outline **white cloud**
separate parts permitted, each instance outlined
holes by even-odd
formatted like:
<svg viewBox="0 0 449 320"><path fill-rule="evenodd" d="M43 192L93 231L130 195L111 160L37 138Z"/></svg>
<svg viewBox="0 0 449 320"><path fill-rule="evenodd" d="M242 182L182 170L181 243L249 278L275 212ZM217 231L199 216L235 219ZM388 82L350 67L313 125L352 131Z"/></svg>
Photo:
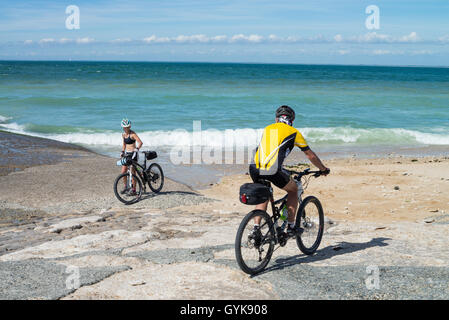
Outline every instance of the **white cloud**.
<svg viewBox="0 0 449 320"><path fill-rule="evenodd" d="M273 34L271 34L268 36L268 40L272 42L276 42L280 41L280 38L277 36Z"/></svg>
<svg viewBox="0 0 449 320"><path fill-rule="evenodd" d="M76 43L81 44L87 44L95 42L96 41L92 38L86 37L84 38L78 38L76 41Z"/></svg>
<svg viewBox="0 0 449 320"><path fill-rule="evenodd" d="M389 43L394 41L392 36L387 35L383 34L379 34L375 32L371 32L364 35L353 38L352 38L348 41L352 42L353 41L361 43L372 43L387 42Z"/></svg>
<svg viewBox="0 0 449 320"><path fill-rule="evenodd" d="M166 37L163 37L161 38L154 35L151 36L146 38L145 37L142 41L146 43L165 43L170 42L170 38Z"/></svg>
<svg viewBox="0 0 449 320"><path fill-rule="evenodd" d="M211 41L214 42L225 42L227 40L227 36L225 35L220 35L212 37L211 36Z"/></svg>
<svg viewBox="0 0 449 320"><path fill-rule="evenodd" d="M194 43L196 42L201 43L206 43L211 41L211 39L205 35L201 34L197 35L193 35L189 36L184 35L180 35L174 38L173 41L179 43L187 43L185 42Z"/></svg>
<svg viewBox="0 0 449 320"><path fill-rule="evenodd" d="M438 39L438 40L443 43L449 43L449 35L445 35L441 37Z"/></svg>
<svg viewBox="0 0 449 320"><path fill-rule="evenodd" d="M381 34L374 32L370 32L363 35L348 37L350 38L344 38L342 35L338 34L334 37L334 42L358 43L413 43L421 41L421 39L416 32L412 32L409 34L404 36L396 37L389 35L385 34Z"/></svg>
<svg viewBox="0 0 449 320"><path fill-rule="evenodd" d="M415 42L420 41L420 39L416 32L411 32L409 35L401 37L399 40L399 42Z"/></svg>
<svg viewBox="0 0 449 320"><path fill-rule="evenodd" d="M333 37L329 37L319 34L315 36L303 37L295 35L289 36L280 36L273 34L266 36L255 34L245 34L241 33L232 35L219 35L209 36L204 34L184 35L180 35L169 37L161 37L154 35L138 40L129 38L122 38L106 41L98 41L89 37L74 39L62 38L58 40L51 38L45 38L36 42L40 44L47 44L54 43L65 44L69 43L80 44L102 43L117 44L137 44L141 43L150 44L243 44L265 44L274 43L293 44L297 43L310 44L382 44L391 44L426 43L446 44L449 43L449 35L445 35L436 39L430 40L422 40L415 31L403 36L395 36L374 32L370 32L365 34L352 36L345 36L341 34L337 34ZM32 40L26 40L23 44L29 44L34 43Z"/></svg>
<svg viewBox="0 0 449 320"><path fill-rule="evenodd" d="M45 39L41 39L39 42L40 44L44 44L51 43L55 42L55 39L51 38L43 38Z"/></svg>
<svg viewBox="0 0 449 320"><path fill-rule="evenodd" d="M132 39L130 38L117 38L119 39L115 39L110 42L112 43L128 43L132 41Z"/></svg>
<svg viewBox="0 0 449 320"><path fill-rule="evenodd" d="M411 52L412 55L430 55L434 54L434 52L430 50L416 50Z"/></svg>
<svg viewBox="0 0 449 320"><path fill-rule="evenodd" d="M373 54L378 55L384 55L391 54L391 51L389 50L375 50L374 49Z"/></svg>
<svg viewBox="0 0 449 320"><path fill-rule="evenodd" d="M322 34L318 34L320 35L314 36L309 38L308 40L312 42L327 42L331 41L327 39Z"/></svg>
<svg viewBox="0 0 449 320"><path fill-rule="evenodd" d="M404 51L397 51L385 50L377 49L379 50L374 50L372 53L375 55L403 55L404 53Z"/></svg>
<svg viewBox="0 0 449 320"><path fill-rule="evenodd" d="M66 43L70 43L74 41L72 39L64 38L60 38L58 42L63 44Z"/></svg>
<svg viewBox="0 0 449 320"><path fill-rule="evenodd" d="M251 42L260 42L265 39L263 37L259 35L253 35L255 34L251 35L248 37L248 41Z"/></svg>
<svg viewBox="0 0 449 320"><path fill-rule="evenodd" d="M341 42L343 41L343 37L339 34L338 34L334 36L334 41L337 42Z"/></svg>
<svg viewBox="0 0 449 320"><path fill-rule="evenodd" d="M232 36L229 41L230 43L239 42L261 43L264 39L262 36L254 34L247 36L243 34L238 34L233 36Z"/></svg>

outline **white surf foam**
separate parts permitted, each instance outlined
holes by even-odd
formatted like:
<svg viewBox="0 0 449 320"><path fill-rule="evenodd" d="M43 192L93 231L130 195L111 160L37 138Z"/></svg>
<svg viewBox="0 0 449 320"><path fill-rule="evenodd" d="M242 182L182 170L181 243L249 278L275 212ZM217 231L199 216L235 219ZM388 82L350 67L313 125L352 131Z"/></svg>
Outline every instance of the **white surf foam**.
<svg viewBox="0 0 449 320"><path fill-rule="evenodd" d="M13 118L9 117L8 117L0 115L0 123L4 123Z"/></svg>
<svg viewBox="0 0 449 320"><path fill-rule="evenodd" d="M351 144L374 145L398 145L402 144L409 145L417 144L432 145L449 145L449 131L444 128L431 133L398 128L373 128L367 129L344 127L332 127L328 128L299 128L309 144L321 144L342 145ZM256 147L264 129L241 128L243 129L209 130L204 130L199 133L193 133L189 131L180 129L168 131L151 131L137 132L146 147L194 146L203 146L229 148L236 147ZM1 123L0 128L8 131L53 139L63 142L91 146L120 147L122 143L121 132L117 131L93 132L83 132L60 134L45 134L30 132L25 126L14 123Z"/></svg>

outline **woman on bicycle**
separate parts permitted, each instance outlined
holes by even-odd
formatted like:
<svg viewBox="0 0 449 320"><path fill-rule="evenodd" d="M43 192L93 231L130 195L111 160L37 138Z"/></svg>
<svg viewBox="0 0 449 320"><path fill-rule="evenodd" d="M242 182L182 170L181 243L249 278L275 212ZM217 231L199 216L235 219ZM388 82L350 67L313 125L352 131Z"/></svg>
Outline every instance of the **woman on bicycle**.
<svg viewBox="0 0 449 320"><path fill-rule="evenodd" d="M131 130L131 122L126 118L121 121L121 126L124 132L122 134L123 144L122 148L121 157L129 157L134 160L137 160L137 154L143 143L135 132ZM136 193L136 184L133 180L131 193L134 194ZM123 165L120 173L125 173L128 169L129 166ZM126 178L124 178L125 189L122 192L122 194L131 191L126 188ZM132 167L133 175L135 170Z"/></svg>

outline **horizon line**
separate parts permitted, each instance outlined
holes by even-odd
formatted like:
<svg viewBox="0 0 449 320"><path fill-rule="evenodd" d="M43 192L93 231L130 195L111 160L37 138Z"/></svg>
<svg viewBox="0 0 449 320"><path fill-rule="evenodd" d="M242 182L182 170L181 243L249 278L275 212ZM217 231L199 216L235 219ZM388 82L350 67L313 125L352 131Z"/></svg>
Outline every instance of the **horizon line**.
<svg viewBox="0 0 449 320"><path fill-rule="evenodd" d="M0 59L0 63L5 62L103 62L138 63L176 63L195 64L193 63L202 64L252 64L257 65L261 64L270 65L301 65L324 66L343 66L366 67L400 67L407 68L405 67L414 68L449 68L449 65L412 65L410 64L398 65L390 64L392 65L384 64L355 64L333 63L306 63L284 62L249 62L241 61L237 62L221 61L182 61L184 60L176 61L150 60L88 60L56 59L31 59L27 60L21 59Z"/></svg>

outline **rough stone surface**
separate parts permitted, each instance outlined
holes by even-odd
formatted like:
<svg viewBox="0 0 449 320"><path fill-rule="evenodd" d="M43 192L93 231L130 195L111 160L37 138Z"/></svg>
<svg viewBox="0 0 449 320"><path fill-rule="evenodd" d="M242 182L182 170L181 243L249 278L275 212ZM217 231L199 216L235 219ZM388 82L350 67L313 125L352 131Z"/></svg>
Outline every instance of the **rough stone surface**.
<svg viewBox="0 0 449 320"><path fill-rule="evenodd" d="M0 262L0 299L58 299L67 295L76 290L73 286L68 278L73 272L63 266L53 262L39 259L28 259L30 260ZM79 269L79 286L91 285L100 281L118 272L129 269L125 266L120 267L92 267Z"/></svg>

